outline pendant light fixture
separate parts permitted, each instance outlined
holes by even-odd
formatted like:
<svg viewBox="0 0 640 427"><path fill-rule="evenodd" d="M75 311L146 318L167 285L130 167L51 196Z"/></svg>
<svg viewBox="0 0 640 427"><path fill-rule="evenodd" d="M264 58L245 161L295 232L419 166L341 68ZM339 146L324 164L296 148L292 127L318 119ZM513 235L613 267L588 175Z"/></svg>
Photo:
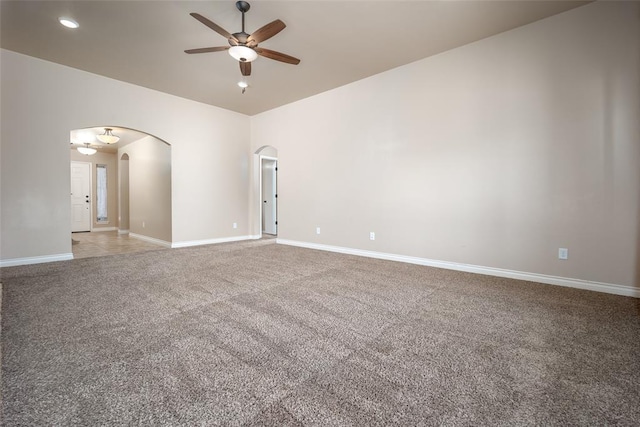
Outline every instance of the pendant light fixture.
<svg viewBox="0 0 640 427"><path fill-rule="evenodd" d="M112 129L110 128L104 128L105 132L102 134L96 135L96 138L101 142L108 144L113 144L119 141L120 137L117 136L112 133Z"/></svg>
<svg viewBox="0 0 640 427"><path fill-rule="evenodd" d="M85 146L81 146L77 148L77 151L85 155L92 155L96 153L98 151L94 148L89 147L89 143L85 143L84 142Z"/></svg>

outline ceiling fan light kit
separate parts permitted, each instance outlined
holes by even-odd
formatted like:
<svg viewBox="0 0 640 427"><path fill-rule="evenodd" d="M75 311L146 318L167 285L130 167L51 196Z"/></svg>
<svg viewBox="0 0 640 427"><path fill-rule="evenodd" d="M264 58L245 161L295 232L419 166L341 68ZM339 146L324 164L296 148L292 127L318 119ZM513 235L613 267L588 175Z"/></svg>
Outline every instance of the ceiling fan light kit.
<svg viewBox="0 0 640 427"><path fill-rule="evenodd" d="M246 80L242 80L237 83L237 85L242 89L241 93L244 94L249 86L248 82Z"/></svg>
<svg viewBox="0 0 640 427"><path fill-rule="evenodd" d="M207 18L197 13L191 13L192 16L203 24L227 39L230 47L222 46L205 48L189 49L184 52L188 54L207 53L228 50L230 55L239 62L241 73L244 76L251 76L251 62L261 56L274 60L295 65L299 64L300 60L294 57L275 51L258 47L259 43L267 40L274 36L284 29L287 26L281 20L277 19L267 24L250 34L245 32L245 14L250 8L250 4L245 1L238 1L235 6L242 14L242 30L232 34Z"/></svg>
<svg viewBox="0 0 640 427"><path fill-rule="evenodd" d="M108 144L113 144L119 141L120 138L112 133L112 129L110 128L105 128L105 133L103 134L96 135L96 138L101 142Z"/></svg>
<svg viewBox="0 0 640 427"><path fill-rule="evenodd" d="M237 46L232 46L228 51L230 55L235 59L242 62L251 62L257 59L258 55L256 51L246 46L239 45Z"/></svg>

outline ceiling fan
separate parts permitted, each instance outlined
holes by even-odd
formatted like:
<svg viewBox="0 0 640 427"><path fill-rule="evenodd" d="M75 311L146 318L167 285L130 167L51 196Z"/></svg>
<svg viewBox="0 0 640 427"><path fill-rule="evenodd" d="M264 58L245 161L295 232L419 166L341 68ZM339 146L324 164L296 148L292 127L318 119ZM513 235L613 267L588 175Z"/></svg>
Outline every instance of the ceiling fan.
<svg viewBox="0 0 640 427"><path fill-rule="evenodd" d="M251 34L245 33L245 14L250 8L250 4L245 1L236 1L236 8L242 13L242 31L231 34L221 27L205 17L197 13L191 13L190 15L228 40L229 46L225 46L191 49L185 50L185 53L190 54L215 52L229 50L230 55L239 61L241 72L243 76L251 76L251 62L259 56L290 64L297 65L301 60L283 53L259 47L258 44L269 39L284 29L287 26L279 19L265 25Z"/></svg>

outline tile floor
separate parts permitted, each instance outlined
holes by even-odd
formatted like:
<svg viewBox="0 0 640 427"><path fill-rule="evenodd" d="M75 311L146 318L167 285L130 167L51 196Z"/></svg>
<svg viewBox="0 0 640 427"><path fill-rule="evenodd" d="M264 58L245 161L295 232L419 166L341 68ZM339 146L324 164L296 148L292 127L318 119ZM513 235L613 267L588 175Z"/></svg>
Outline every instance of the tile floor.
<svg viewBox="0 0 640 427"><path fill-rule="evenodd" d="M72 251L75 259L104 256L109 255L118 254L170 249L166 247L131 237L127 234L120 234L116 231L106 231L104 232L92 232L72 233ZM275 242L276 235L263 234L261 240Z"/></svg>
<svg viewBox="0 0 640 427"><path fill-rule="evenodd" d="M72 233L72 251L75 259L94 257L117 254L140 252L168 249L166 247L131 237L125 234L120 234L116 231L107 231L103 232L94 232Z"/></svg>

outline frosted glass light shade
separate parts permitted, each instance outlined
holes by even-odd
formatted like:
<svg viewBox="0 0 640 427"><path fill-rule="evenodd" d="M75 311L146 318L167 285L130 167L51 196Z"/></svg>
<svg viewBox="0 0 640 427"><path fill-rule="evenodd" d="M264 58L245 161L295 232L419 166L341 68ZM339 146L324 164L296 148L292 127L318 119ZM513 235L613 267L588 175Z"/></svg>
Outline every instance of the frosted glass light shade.
<svg viewBox="0 0 640 427"><path fill-rule="evenodd" d="M96 153L98 151L95 149L87 146L85 147L78 147L77 150L79 152L82 154L87 155L92 155Z"/></svg>
<svg viewBox="0 0 640 427"><path fill-rule="evenodd" d="M97 135L96 137L99 141L107 144L111 144L116 143L119 139L119 137L115 136L108 135L104 135L100 134L102 135Z"/></svg>
<svg viewBox="0 0 640 427"><path fill-rule="evenodd" d="M248 47L244 46L232 46L228 51L231 56L235 59L242 62L250 62L256 59L259 55L254 50Z"/></svg>
<svg viewBox="0 0 640 427"><path fill-rule="evenodd" d="M105 128L105 133L103 134L96 135L96 137L100 142L108 144L112 144L118 142L120 138L117 136L112 134L112 129L110 128Z"/></svg>

